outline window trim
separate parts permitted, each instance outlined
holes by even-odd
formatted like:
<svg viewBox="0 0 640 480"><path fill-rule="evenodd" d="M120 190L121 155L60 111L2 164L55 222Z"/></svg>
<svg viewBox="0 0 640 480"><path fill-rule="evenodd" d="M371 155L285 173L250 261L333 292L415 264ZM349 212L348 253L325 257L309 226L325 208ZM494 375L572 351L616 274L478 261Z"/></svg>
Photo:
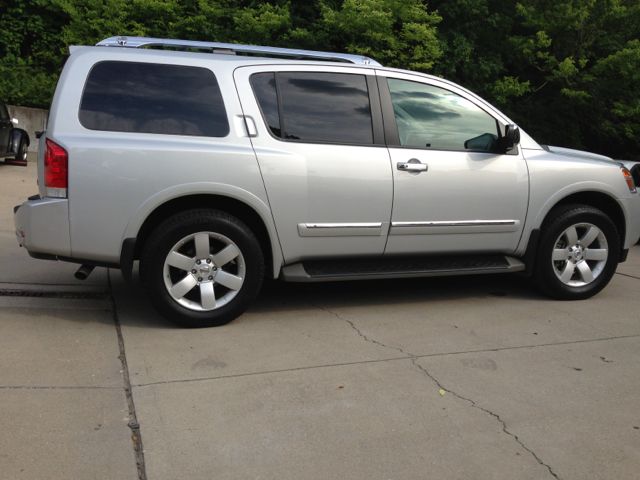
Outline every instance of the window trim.
<svg viewBox="0 0 640 480"><path fill-rule="evenodd" d="M216 139L220 139L229 137L231 133L231 127L230 118L224 100L224 96L217 77L213 71L209 68L200 66L152 62L116 60L102 60L92 64L85 77L83 87L78 105L77 118L79 125L86 130L96 132L105 132L118 134L135 135L159 135L177 137ZM174 67L193 68L206 70L213 75L217 85L227 125L227 130L226 134L222 136L197 135L166 133L142 132L95 129L87 127L83 124L80 118L81 109L89 79L94 68L98 65L103 63L124 63L131 64L156 65Z"/></svg>
<svg viewBox="0 0 640 480"><path fill-rule="evenodd" d="M422 84L441 89L463 98L471 103L484 112L496 122L496 126L499 140L504 136L502 132L504 125L496 117L476 102L465 96L439 85L435 85L429 82L423 82L385 75L377 75L378 86L382 103L382 110L384 122L385 134L388 147L430 151L439 151L469 153L483 153L491 155L518 155L518 147L513 148L505 153L498 151L455 149L448 149L402 145L400 144L399 133L390 91L387 79L391 79Z"/></svg>
<svg viewBox="0 0 640 480"><path fill-rule="evenodd" d="M249 74L249 84L262 117L265 128L269 135L276 140L289 143L331 145L375 147L387 147L385 140L385 131L383 123L383 118L377 82L374 75L363 72L335 72L328 70L317 71L315 70L264 70ZM284 116L280 86L279 73L318 73L357 75L364 76L367 87L371 117L372 133L372 137L373 143L355 143L320 141L315 141L291 139L284 138ZM269 126L264 112L251 83L251 78L255 75L264 73L273 73L275 77L276 90L279 116L281 137L274 135Z"/></svg>

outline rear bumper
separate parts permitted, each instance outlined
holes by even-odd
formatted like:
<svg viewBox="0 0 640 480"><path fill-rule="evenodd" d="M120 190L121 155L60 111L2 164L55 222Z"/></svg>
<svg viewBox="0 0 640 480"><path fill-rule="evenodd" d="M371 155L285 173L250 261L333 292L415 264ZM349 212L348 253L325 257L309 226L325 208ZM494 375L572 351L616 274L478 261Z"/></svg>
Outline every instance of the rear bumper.
<svg viewBox="0 0 640 480"><path fill-rule="evenodd" d="M14 209L14 223L16 235L19 244L27 249L32 256L43 258L50 256L71 256L69 229L68 199L46 198L42 199L36 196Z"/></svg>

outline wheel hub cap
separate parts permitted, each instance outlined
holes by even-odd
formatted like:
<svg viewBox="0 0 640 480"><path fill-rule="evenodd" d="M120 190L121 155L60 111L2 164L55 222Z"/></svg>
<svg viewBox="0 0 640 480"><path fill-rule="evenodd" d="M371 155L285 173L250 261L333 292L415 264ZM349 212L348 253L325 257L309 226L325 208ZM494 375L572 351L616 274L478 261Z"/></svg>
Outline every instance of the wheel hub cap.
<svg viewBox="0 0 640 480"><path fill-rule="evenodd" d="M577 262L583 259L584 249L584 248L579 245L576 245L570 249L571 254L570 258L572 258L574 262Z"/></svg>
<svg viewBox="0 0 640 480"><path fill-rule="evenodd" d="M231 240L223 235L212 232L199 232L187 236L173 246L167 255L163 271L165 286L170 296L181 305L191 310L198 311L209 311L222 307L232 300L239 292L243 284L246 272L244 259L238 246Z"/></svg>
<svg viewBox="0 0 640 480"><path fill-rule="evenodd" d="M206 265L202 265L198 268L201 277L208 277L209 275L212 271L212 269L210 265L204 264Z"/></svg>
<svg viewBox="0 0 640 480"><path fill-rule="evenodd" d="M607 263L609 249L605 235L597 226L589 223L579 223L569 227L557 238L552 255L552 265L559 280L566 285L573 287L581 287L594 281L602 272Z"/></svg>

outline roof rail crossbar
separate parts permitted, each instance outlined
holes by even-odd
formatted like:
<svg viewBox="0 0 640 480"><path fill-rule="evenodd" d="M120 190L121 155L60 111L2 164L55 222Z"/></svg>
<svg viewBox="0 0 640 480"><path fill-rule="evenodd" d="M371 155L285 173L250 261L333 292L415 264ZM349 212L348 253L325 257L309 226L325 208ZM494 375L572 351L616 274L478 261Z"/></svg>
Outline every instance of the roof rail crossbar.
<svg viewBox="0 0 640 480"><path fill-rule="evenodd" d="M154 38L140 37L119 36L105 39L95 45L100 46L136 48L145 47L166 47L187 48L206 50L210 50L215 53L222 53L233 52L275 55L289 57L296 57L300 59L335 60L356 64L382 66L369 57L357 55L314 51L263 46L243 45L226 43Z"/></svg>

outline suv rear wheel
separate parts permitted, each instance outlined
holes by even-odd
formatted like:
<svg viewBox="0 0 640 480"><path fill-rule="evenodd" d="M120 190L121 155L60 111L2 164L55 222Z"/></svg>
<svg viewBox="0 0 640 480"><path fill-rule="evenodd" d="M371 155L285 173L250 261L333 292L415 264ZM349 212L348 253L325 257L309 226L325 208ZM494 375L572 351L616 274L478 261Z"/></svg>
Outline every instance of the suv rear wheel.
<svg viewBox="0 0 640 480"><path fill-rule="evenodd" d="M264 278L264 259L258 240L248 227L238 219L223 212L207 209L199 209L182 212L171 217L158 226L149 238L143 250L140 266L141 278L146 294L156 310L167 319L180 326L190 328L221 326L228 323L243 313L258 294Z"/></svg>
<svg viewBox="0 0 640 480"><path fill-rule="evenodd" d="M615 272L620 256L620 239L615 225L605 213L593 207L575 204L558 207L550 213L544 224L533 273L534 284L543 292L557 299L570 300L586 299L598 293L608 284Z"/></svg>

